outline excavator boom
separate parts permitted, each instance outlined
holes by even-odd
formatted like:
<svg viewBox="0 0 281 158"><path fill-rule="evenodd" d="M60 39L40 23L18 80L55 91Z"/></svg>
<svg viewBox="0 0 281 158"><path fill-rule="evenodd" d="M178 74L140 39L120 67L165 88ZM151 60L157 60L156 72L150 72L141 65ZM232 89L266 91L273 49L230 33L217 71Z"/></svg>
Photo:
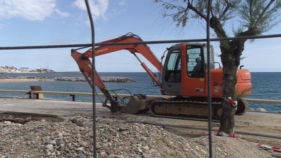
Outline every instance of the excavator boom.
<svg viewBox="0 0 281 158"><path fill-rule="evenodd" d="M136 108L140 109L139 105L138 107L132 108L136 103L131 103L133 104L131 107L123 105L119 103L113 98L108 90L102 81L101 77L99 75L95 69L94 74L92 74L92 63L90 58L92 58L93 50L89 48L85 53L80 53L74 49L71 50L71 54L74 59L77 63L81 72L86 79L90 86L93 87L92 82L93 75L94 77L96 86L99 88L104 95L106 99L103 106L107 107L113 112L118 111L123 108L124 113L126 108L129 113L136 113L140 110L135 110ZM159 72L163 72L163 67L161 63L148 46L141 44L131 44L125 45L115 45L99 46L94 49L94 55L97 56L103 55L115 52L122 50L127 50L132 54L139 60L141 65L148 74L156 84L161 90L161 83L150 69L137 57L136 53L138 53L145 57ZM99 44L124 43L133 43L142 42L142 40L139 36L129 33L120 37L105 41L99 43ZM130 99L133 102L138 102L138 97L135 96ZM110 106L105 103L109 100L111 105Z"/></svg>

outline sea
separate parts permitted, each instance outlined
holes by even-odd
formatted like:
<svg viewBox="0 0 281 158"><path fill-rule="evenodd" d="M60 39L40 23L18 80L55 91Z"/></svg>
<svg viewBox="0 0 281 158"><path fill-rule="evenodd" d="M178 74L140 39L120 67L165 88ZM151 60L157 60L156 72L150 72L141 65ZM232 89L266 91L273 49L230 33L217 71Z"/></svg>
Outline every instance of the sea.
<svg viewBox="0 0 281 158"><path fill-rule="evenodd" d="M158 87L153 86L152 81L148 74L144 72L105 72L103 73L99 73L101 77L126 77L134 79L137 82L121 83L113 83L105 82L106 87L114 93L121 94L138 94L157 95L161 95ZM260 99L281 100L281 72L251 72L252 80L252 94L246 98ZM75 92L93 92L87 82L56 81L40 81L38 82L0 82L0 90L30 90L30 86L41 86L44 91L52 91ZM53 73L1 73L0 78L7 76L9 77L32 76L53 78L56 77L83 77L80 72L57 72ZM250 108L256 109L259 108L264 108L268 112L272 112L274 113L281 112L281 104L271 104L253 103L249 103ZM63 100L67 100L71 101L73 99L67 95L58 95L44 94L44 98L48 99ZM19 93L12 93L0 92L0 97L15 97L26 98L29 96L27 94ZM76 101L87 102L92 102L92 96L76 96ZM95 101L99 102L103 101L103 98L96 98ZM97 87L96 89L99 94L100 92Z"/></svg>

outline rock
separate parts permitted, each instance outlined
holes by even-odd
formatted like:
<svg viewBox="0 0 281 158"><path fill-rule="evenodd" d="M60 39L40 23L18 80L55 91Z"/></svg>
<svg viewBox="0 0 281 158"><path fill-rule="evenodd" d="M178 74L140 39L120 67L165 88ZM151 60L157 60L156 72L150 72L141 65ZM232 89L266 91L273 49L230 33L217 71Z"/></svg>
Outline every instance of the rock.
<svg viewBox="0 0 281 158"><path fill-rule="evenodd" d="M248 108L248 111L255 111L255 109L253 108Z"/></svg>
<svg viewBox="0 0 281 158"><path fill-rule="evenodd" d="M110 158L126 158L122 155L112 155L110 156L108 157Z"/></svg>
<svg viewBox="0 0 281 158"><path fill-rule="evenodd" d="M263 108L257 108L256 111L259 112L268 112Z"/></svg>
<svg viewBox="0 0 281 158"><path fill-rule="evenodd" d="M59 156L61 155L61 152L60 151L56 151L56 155Z"/></svg>
<svg viewBox="0 0 281 158"><path fill-rule="evenodd" d="M48 143L54 145L56 144L56 141L54 140L52 140Z"/></svg>
<svg viewBox="0 0 281 158"><path fill-rule="evenodd" d="M83 147L87 147L88 145L88 143L84 141L81 141L80 140L79 145Z"/></svg>
<svg viewBox="0 0 281 158"><path fill-rule="evenodd" d="M136 81L132 79L127 77L103 77L101 78L103 82L123 82L121 83L130 82L134 82Z"/></svg>
<svg viewBox="0 0 281 158"><path fill-rule="evenodd" d="M59 146L63 147L65 144L66 143L62 140L61 139L58 143Z"/></svg>
<svg viewBox="0 0 281 158"><path fill-rule="evenodd" d="M142 148L147 151L148 149L149 151L149 147L146 145Z"/></svg>
<svg viewBox="0 0 281 158"><path fill-rule="evenodd" d="M97 143L96 145L96 149L100 149L101 147L100 143Z"/></svg>
<svg viewBox="0 0 281 158"><path fill-rule="evenodd" d="M65 132L61 134L63 134L63 136L70 136L70 133Z"/></svg>
<svg viewBox="0 0 281 158"><path fill-rule="evenodd" d="M53 151L54 149L53 145L52 144L48 144L47 146L46 144L46 149L49 151Z"/></svg>
<svg viewBox="0 0 281 158"><path fill-rule="evenodd" d="M157 153L157 150L153 149L150 149L149 152L150 154L154 153Z"/></svg>
<svg viewBox="0 0 281 158"><path fill-rule="evenodd" d="M76 148L76 151L84 151L84 147L78 147L80 148Z"/></svg>
<svg viewBox="0 0 281 158"><path fill-rule="evenodd" d="M105 157L107 155L105 151L101 151L100 154L100 156Z"/></svg>
<svg viewBox="0 0 281 158"><path fill-rule="evenodd" d="M124 126L120 126L119 129L120 132L128 130L128 128Z"/></svg>
<svg viewBox="0 0 281 158"><path fill-rule="evenodd" d="M134 82L136 81L132 79L127 77L101 77L101 80L104 82L117 82L121 83L130 82ZM83 77L56 77L52 79L48 79L50 80L59 81L66 81L79 82L83 81L84 82L87 80Z"/></svg>
<svg viewBox="0 0 281 158"><path fill-rule="evenodd" d="M70 149L67 147L66 148L65 146L64 151L68 153L70 152Z"/></svg>
<svg viewBox="0 0 281 158"><path fill-rule="evenodd" d="M140 133L142 134L142 135L146 137L149 137L149 134L145 131L144 131Z"/></svg>
<svg viewBox="0 0 281 158"><path fill-rule="evenodd" d="M113 154L115 152L113 150L107 147L103 147L103 148L106 152L108 155Z"/></svg>
<svg viewBox="0 0 281 158"><path fill-rule="evenodd" d="M81 153L78 153L77 157L80 158L86 158L86 155L84 153L80 152Z"/></svg>
<svg viewBox="0 0 281 158"><path fill-rule="evenodd" d="M4 121L4 124L7 125L11 125L13 123L10 121Z"/></svg>

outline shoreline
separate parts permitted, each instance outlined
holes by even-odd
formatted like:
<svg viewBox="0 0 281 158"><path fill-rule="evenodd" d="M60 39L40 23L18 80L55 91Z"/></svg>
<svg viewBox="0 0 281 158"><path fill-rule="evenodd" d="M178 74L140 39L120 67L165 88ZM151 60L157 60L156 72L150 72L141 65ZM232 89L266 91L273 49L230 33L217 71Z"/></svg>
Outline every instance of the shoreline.
<svg viewBox="0 0 281 158"><path fill-rule="evenodd" d="M45 81L43 82L47 81L49 82L50 81L56 81L53 79L0 79L0 83L13 82L38 82Z"/></svg>
<svg viewBox="0 0 281 158"><path fill-rule="evenodd" d="M13 82L44 82L57 81L61 81L78 82L86 82L86 79L83 77L62 77L54 78L36 77L28 77L23 78L0 78L0 83ZM132 82L136 82L136 81L130 78L126 77L101 77L101 80L104 82L108 82L123 83Z"/></svg>
<svg viewBox="0 0 281 158"><path fill-rule="evenodd" d="M8 82L6 83L11 82L38 82L43 80L37 79L0 79L0 83L4 83ZM54 81L53 79L52 81Z"/></svg>

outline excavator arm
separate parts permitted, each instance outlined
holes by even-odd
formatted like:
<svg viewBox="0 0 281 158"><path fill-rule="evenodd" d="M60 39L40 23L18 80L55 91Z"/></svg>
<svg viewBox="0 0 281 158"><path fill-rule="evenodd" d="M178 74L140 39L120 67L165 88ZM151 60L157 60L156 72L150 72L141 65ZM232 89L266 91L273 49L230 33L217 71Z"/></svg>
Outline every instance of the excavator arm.
<svg viewBox="0 0 281 158"><path fill-rule="evenodd" d="M105 96L106 100L102 105L108 108L113 112L120 111L123 107L124 112L125 106L116 101L111 95L96 70L93 71L92 64L91 60L93 51L90 49L83 53L80 53L75 50L71 50L71 55L77 63L81 72L84 76L91 87L93 87L92 82L92 76L94 76L96 86L98 87ZM156 85L160 87L162 93L161 83L154 74L138 57L135 53L138 53L145 57L159 72L163 72L163 67L161 63L147 45L143 44L123 44L121 45L114 45L100 46L95 48L95 56L103 55L115 52L121 50L127 50L135 56L141 64L141 65L156 84ZM126 34L120 37L105 41L98 43L99 44L104 44L129 43L133 43L142 42L142 39L138 36L131 33ZM137 113L141 109L140 106L142 105L134 105L138 107L132 107L125 112L129 113ZM137 104L136 97L133 102L133 104ZM105 103L109 100L110 106ZM94 75L91 74L94 73ZM130 108L126 107L128 109Z"/></svg>

